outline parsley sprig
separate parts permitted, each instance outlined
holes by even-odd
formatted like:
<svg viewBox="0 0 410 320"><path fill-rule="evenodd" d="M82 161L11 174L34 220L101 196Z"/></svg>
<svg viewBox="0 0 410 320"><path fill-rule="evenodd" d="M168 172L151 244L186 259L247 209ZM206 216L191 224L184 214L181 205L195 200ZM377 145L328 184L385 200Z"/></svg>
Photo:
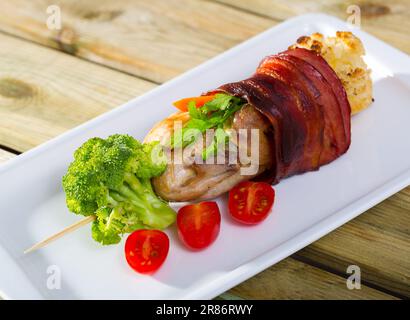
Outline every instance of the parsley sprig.
<svg viewBox="0 0 410 320"><path fill-rule="evenodd" d="M215 95L214 99L206 103L198 109L194 100L190 101L188 105L188 110L190 117L190 119L184 126L181 133L182 137L177 137L177 132L172 138L172 146L177 147L184 147L195 142L209 129L215 129L213 140L202 152L202 156L204 160L216 154L218 146L222 144L226 144L229 140L229 135L225 132L224 127L225 123L232 118L233 114L243 106L244 102L242 99L229 95L220 93ZM196 136L193 132L197 132Z"/></svg>

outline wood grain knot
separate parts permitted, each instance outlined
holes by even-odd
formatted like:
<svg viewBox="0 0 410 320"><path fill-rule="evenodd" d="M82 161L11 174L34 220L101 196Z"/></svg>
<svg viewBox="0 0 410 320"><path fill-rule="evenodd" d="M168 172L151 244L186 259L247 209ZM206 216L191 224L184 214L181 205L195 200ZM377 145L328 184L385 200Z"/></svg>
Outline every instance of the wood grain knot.
<svg viewBox="0 0 410 320"><path fill-rule="evenodd" d="M23 99L32 98L36 94L36 90L31 85L24 82L20 80L12 78L2 78L0 81L0 95L8 98L19 99Z"/></svg>
<svg viewBox="0 0 410 320"><path fill-rule="evenodd" d="M94 11L87 11L80 16L84 19L90 20L94 20L104 22L110 21L114 19L122 14L122 11L118 10L98 10Z"/></svg>
<svg viewBox="0 0 410 320"><path fill-rule="evenodd" d="M362 3L364 4L360 4L361 14L365 17L371 18L380 16L385 15L391 12L390 8L387 6L379 4L371 3Z"/></svg>
<svg viewBox="0 0 410 320"><path fill-rule="evenodd" d="M78 49L76 42L76 38L77 38L75 31L71 28L67 27L63 27L58 34L56 40L58 45L61 50L67 53L74 55L77 53Z"/></svg>

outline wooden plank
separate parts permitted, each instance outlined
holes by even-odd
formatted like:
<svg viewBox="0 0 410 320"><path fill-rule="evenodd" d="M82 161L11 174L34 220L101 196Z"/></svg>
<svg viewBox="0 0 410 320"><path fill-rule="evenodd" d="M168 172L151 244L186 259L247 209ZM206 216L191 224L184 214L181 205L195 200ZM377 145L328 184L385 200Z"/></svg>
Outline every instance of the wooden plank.
<svg viewBox="0 0 410 320"><path fill-rule="evenodd" d="M8 36L0 34L0 109L0 145L6 146L22 152L27 150L118 105L153 88L154 84L79 59L54 50L50 49Z"/></svg>
<svg viewBox="0 0 410 320"><path fill-rule="evenodd" d="M248 280L227 292L228 297L247 299L395 299L394 297L363 285L360 290L349 290L346 285L346 279L320 269L298 261L292 258L288 258Z"/></svg>
<svg viewBox="0 0 410 320"><path fill-rule="evenodd" d="M293 16L311 12L315 13L320 12L336 16L344 20L351 14L347 12L348 5L358 5L361 10L361 25L364 30L370 33L405 52L410 52L410 44L408 32L410 29L410 8L408 0L394 0L390 1L368 0L344 1L346 0L320 0L316 1L296 0L292 1L286 0L254 0L250 1L246 0L215 0L219 3L221 3L277 20L284 20Z"/></svg>
<svg viewBox="0 0 410 320"><path fill-rule="evenodd" d="M105 1L97 0L78 1L30 0L0 1L0 12L8 12L0 16L0 30L21 37L139 76L158 82L163 82L197 65L275 24L271 19L266 19L234 10L216 3L192 0L152 0L148 1L118 0ZM49 30L46 25L46 7L56 3L61 9L63 29L59 30Z"/></svg>

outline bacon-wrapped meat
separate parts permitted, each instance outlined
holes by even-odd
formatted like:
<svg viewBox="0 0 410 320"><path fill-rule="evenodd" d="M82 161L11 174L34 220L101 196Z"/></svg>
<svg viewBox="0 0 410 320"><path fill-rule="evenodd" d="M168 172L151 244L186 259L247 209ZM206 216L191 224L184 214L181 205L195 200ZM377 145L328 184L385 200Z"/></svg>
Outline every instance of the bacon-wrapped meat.
<svg viewBox="0 0 410 320"><path fill-rule="evenodd" d="M265 58L258 67L256 73L250 78L239 82L222 85L218 90L245 99L270 120L273 128L274 160L268 179L275 184L281 179L296 174L318 169L322 165L329 163L347 151L350 144L350 107L345 90L340 80L324 59L313 51L296 48L282 53Z"/></svg>
<svg viewBox="0 0 410 320"><path fill-rule="evenodd" d="M229 190L243 180L256 179L277 183L282 179L293 175L315 170L339 157L348 150L351 140L351 101L356 112L368 106L371 100L371 82L367 68L361 57L365 50L352 50L352 48L362 48L361 41L350 33L338 33L336 38L324 38L316 33L312 39L305 37L285 52L267 57L259 65L254 75L249 78L238 82L225 84L213 91L205 93L206 97L197 98L197 101L208 100L216 93L222 93L241 98L244 102L243 107L234 114L231 125L232 129L260 129L259 152L260 163L257 171L251 175L241 175L240 170L245 165L193 163L184 162L177 164L171 162L162 176L153 179L154 190L163 198L170 201L187 201L213 198ZM171 116L158 124L146 137L146 141L159 140L166 142L172 134L172 123L177 119L183 118L185 124L190 118L188 111ZM348 68L342 68L335 57L339 56L345 59L350 55L354 63ZM363 77L355 77L359 72ZM184 111L189 107L185 104ZM353 79L351 84L347 79Z"/></svg>

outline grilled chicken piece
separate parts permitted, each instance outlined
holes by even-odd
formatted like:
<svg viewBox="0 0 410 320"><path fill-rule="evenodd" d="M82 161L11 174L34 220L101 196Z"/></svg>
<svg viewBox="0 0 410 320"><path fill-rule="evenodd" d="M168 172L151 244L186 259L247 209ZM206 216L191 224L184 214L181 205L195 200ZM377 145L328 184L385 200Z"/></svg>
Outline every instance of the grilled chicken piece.
<svg viewBox="0 0 410 320"><path fill-rule="evenodd" d="M174 123L178 121L180 122L182 126L190 119L189 112L176 112L163 120L157 123L149 132L145 138L143 142L147 143L155 141L159 141L163 146L167 143L171 137L174 127Z"/></svg>
<svg viewBox="0 0 410 320"><path fill-rule="evenodd" d="M234 164L229 164L229 153L227 149L224 154L225 160L225 164L215 164L197 163L199 162L191 157L197 149L198 145L196 143L192 148L192 153L183 154L182 164L169 163L165 172L160 176L153 179L153 185L157 194L164 199L170 201L179 201L202 200L216 197L228 191L238 183L245 180L248 180L262 173L272 165L272 150L270 134L271 126L269 121L258 111L252 105L246 105L235 114L232 126L233 132L238 133L240 129L247 129L248 133L248 156L252 156L250 150L250 129L260 129L259 134L259 162L255 173L250 175L241 175L241 168L249 166L240 163ZM189 119L188 113L177 113L162 121L155 126L146 137L145 142L158 140L165 145L172 133L174 121L181 120L183 123ZM174 151L171 151L171 160L174 156Z"/></svg>

